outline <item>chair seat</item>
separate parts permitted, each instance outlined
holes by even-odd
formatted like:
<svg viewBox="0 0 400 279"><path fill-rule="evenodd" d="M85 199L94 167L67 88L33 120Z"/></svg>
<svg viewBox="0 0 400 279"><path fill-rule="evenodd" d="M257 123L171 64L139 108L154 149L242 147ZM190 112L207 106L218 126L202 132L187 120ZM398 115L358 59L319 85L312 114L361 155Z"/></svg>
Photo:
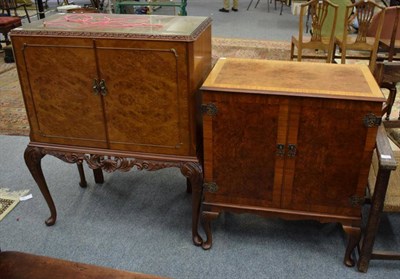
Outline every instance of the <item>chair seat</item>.
<svg viewBox="0 0 400 279"><path fill-rule="evenodd" d="M353 50L366 50L371 51L374 47L375 37L366 37L366 39L365 43L356 42L357 35L348 35L346 39L346 48ZM336 42L339 47L341 47L343 43L343 38L341 37L336 37Z"/></svg>
<svg viewBox="0 0 400 279"><path fill-rule="evenodd" d="M321 41L311 41L311 36L303 36L303 45L307 48L314 49L312 48L318 49L322 49L326 50L329 48L330 38L328 37L323 37L322 36ZM299 41L297 37L293 36L292 37L292 42L298 45Z"/></svg>
<svg viewBox="0 0 400 279"><path fill-rule="evenodd" d="M18 27L22 25L21 19L18 17L8 16L4 16L6 17L0 17L0 30L7 30L8 31L14 28ZM2 32L4 31L0 31Z"/></svg>

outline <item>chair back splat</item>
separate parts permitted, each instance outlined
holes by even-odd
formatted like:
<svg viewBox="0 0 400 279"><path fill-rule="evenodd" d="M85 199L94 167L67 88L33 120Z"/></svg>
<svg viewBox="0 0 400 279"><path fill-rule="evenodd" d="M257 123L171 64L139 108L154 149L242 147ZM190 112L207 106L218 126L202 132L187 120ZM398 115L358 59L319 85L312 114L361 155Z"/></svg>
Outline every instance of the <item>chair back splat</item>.
<svg viewBox="0 0 400 279"><path fill-rule="evenodd" d="M367 2L361 1L356 4L350 5L352 6L347 6L346 11L347 16L350 16L352 10L356 9L356 16L359 26L356 39L356 43L364 43L366 42L367 32L375 11L375 4L374 6L372 2Z"/></svg>
<svg viewBox="0 0 400 279"><path fill-rule="evenodd" d="M309 12L312 19L312 31L311 40L314 41L320 41L322 38L322 28L328 14L328 5L323 5L323 3L315 1L315 2L311 3L309 7Z"/></svg>

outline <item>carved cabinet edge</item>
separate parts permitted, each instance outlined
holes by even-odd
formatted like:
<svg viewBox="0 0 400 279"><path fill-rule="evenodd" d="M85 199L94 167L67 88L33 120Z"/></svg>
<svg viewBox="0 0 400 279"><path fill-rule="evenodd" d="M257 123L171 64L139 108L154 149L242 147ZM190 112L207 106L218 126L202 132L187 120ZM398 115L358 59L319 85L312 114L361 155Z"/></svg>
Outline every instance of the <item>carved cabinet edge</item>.
<svg viewBox="0 0 400 279"><path fill-rule="evenodd" d="M85 161L91 169L98 169L100 168L107 172L113 172L117 170L124 172L128 171L135 167L139 170L155 171L160 169L173 167L180 168L183 175L187 177L190 177L195 174L202 174L202 169L199 162L190 162L173 160L169 161L165 159L156 160L152 159L140 159L128 156L120 156L92 154L84 152L78 152L60 151L44 148L45 147L28 146L25 152L27 156L31 157L34 156L44 157L46 155L50 155L68 163L81 163Z"/></svg>

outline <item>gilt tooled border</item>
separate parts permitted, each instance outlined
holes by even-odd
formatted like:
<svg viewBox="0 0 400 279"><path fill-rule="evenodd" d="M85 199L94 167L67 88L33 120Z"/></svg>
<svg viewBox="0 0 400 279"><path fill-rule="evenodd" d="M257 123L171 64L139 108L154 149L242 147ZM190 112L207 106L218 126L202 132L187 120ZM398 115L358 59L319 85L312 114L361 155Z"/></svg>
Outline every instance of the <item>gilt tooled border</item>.
<svg viewBox="0 0 400 279"><path fill-rule="evenodd" d="M201 33L210 25L212 19L208 17L208 18L201 23L190 35L173 35L151 34L120 33L106 32L100 33L98 32L74 31L56 30L58 31L40 30L34 30L14 29L11 31L11 35L34 36L51 36L74 37L97 38L106 38L129 39L135 39L158 40L164 40L166 39L176 41L192 41L196 40Z"/></svg>

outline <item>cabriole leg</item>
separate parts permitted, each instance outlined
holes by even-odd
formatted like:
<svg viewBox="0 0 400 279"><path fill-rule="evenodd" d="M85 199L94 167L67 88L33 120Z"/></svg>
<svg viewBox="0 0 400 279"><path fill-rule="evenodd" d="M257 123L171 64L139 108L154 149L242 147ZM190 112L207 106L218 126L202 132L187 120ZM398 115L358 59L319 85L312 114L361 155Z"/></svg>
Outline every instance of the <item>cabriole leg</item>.
<svg viewBox="0 0 400 279"><path fill-rule="evenodd" d="M359 244L361 236L361 231L360 227L356 227L343 225L343 228L346 233L348 237L348 243L346 249L344 260L344 264L349 267L354 267L355 263L354 259L352 259L352 254L354 250Z"/></svg>
<svg viewBox="0 0 400 279"><path fill-rule="evenodd" d="M24 156L25 162L27 166L38 186L47 203L50 210L51 215L45 222L47 226L53 225L56 221L57 215L55 206L47 185L42 171L41 162L42 158L46 155L42 152L43 148L35 147L28 146L25 151Z"/></svg>
<svg viewBox="0 0 400 279"><path fill-rule="evenodd" d="M207 250L211 248L212 244L212 238L211 221L215 219L219 216L219 213L215 212L203 211L202 214L202 220L203 228L206 234L206 241L202 244L202 248L205 250Z"/></svg>
<svg viewBox="0 0 400 279"><path fill-rule="evenodd" d="M192 238L193 242L196 246L200 246L203 241L199 234L198 229L200 210L202 191L203 178L202 177L202 169L199 163L189 162L184 164L181 168L181 172L187 179L187 180L191 186L192 196Z"/></svg>

